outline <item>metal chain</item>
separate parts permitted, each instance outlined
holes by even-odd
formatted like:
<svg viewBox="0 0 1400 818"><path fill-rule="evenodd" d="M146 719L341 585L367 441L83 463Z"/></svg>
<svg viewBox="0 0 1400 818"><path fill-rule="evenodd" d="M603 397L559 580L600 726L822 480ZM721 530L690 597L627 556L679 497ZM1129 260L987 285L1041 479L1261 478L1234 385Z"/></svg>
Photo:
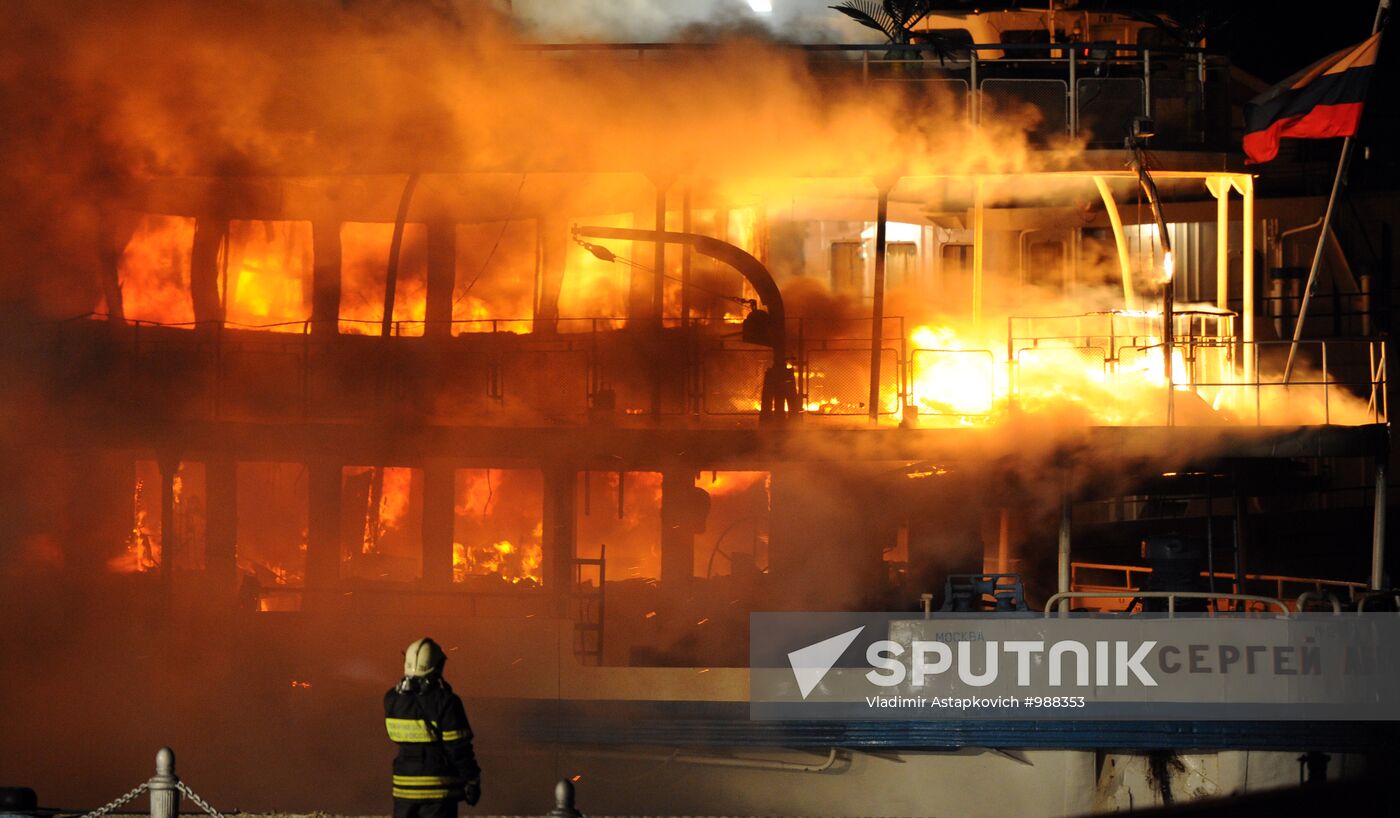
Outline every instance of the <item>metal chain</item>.
<svg viewBox="0 0 1400 818"><path fill-rule="evenodd" d="M212 818L226 818L224 816L205 801L183 782L177 782L175 787L192 802Z"/></svg>
<svg viewBox="0 0 1400 818"><path fill-rule="evenodd" d="M144 782L135 788L100 808L91 812L85 814L80 818L98 818L112 812L130 801L148 789L150 783Z"/></svg>

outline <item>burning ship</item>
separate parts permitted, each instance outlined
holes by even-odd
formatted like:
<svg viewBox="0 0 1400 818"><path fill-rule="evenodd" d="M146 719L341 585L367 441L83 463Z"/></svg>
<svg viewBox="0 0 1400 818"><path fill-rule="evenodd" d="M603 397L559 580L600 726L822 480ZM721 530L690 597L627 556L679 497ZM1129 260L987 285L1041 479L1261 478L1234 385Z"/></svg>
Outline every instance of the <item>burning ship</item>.
<svg viewBox="0 0 1400 818"><path fill-rule="evenodd" d="M54 272L44 304L5 323L7 449L34 479L11 488L6 580L33 613L29 632L77 640L62 662L111 664L121 696L166 704L168 716L114 744L216 734L207 707L230 713L216 751L224 796L250 806L372 812L383 798L375 719L345 719L391 680L394 650L429 630L449 649L449 676L469 703L494 811L528 811L558 772L574 776L593 811L704 814L1062 814L1294 782L1299 752L1335 753L1332 777L1389 739L1376 727L1227 723L770 724L747 721L747 615L762 610L918 610L924 597L980 608L974 581L1008 576L1030 604L1120 611L1147 590L1211 592L1221 609L1248 609L1256 595L1286 604L1390 605L1386 567L1387 357L1384 279L1337 243L1326 267L1334 283L1292 343L1303 299L1297 269L1317 235L1318 197L1298 197L1288 172L1262 177L1237 155L1239 87L1226 57L1133 15L1055 9L928 15L895 44L797 46L753 41L549 45L467 33L467 55L405 23L354 44L292 26L308 49L231 87L191 49L175 59L203 81L174 89L218 110L204 120L162 96L139 64L124 79L139 84L93 126L122 167L42 168L54 191L35 206L62 227L35 231L20 256ZM319 750L241 790L237 755L265 746L306 747L309 730ZM308 104L344 71L366 100ZM208 651L208 662L176 665L167 644ZM251 56L259 45L233 41L219 61ZM77 48L89 72L113 55Z"/></svg>

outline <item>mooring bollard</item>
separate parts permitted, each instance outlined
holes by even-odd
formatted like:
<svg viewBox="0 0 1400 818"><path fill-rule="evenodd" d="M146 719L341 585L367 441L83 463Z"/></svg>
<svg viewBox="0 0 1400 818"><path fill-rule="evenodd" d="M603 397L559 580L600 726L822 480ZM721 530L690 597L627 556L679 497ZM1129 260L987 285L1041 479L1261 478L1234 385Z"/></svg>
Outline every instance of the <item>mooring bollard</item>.
<svg viewBox="0 0 1400 818"><path fill-rule="evenodd" d="M156 773L148 782L150 810L150 818L178 818L180 805L181 793L179 787L179 780L175 772L175 755L169 747L162 747L156 755Z"/></svg>
<svg viewBox="0 0 1400 818"><path fill-rule="evenodd" d="M568 780L560 780L557 784L555 790L555 799L556 803L554 809L547 814L546 818L583 818L582 813L575 808L575 794L573 784Z"/></svg>

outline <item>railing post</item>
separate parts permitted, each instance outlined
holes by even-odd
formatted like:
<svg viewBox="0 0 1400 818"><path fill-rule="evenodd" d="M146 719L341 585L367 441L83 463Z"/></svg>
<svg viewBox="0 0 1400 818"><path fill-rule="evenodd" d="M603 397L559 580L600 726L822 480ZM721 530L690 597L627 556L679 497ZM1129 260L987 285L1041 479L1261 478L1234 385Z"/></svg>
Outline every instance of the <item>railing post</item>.
<svg viewBox="0 0 1400 818"><path fill-rule="evenodd" d="M1387 464L1385 458L1381 457L1376 464L1375 475L1375 493L1373 525L1372 559L1370 583L1371 589L1378 590L1386 587L1385 556L1387 485Z"/></svg>
<svg viewBox="0 0 1400 818"><path fill-rule="evenodd" d="M178 818L181 795L178 778L175 772L175 758L172 748L162 747L156 755L156 773L148 782L150 818Z"/></svg>
<svg viewBox="0 0 1400 818"><path fill-rule="evenodd" d="M555 786L555 807L547 814L546 818L583 818L582 813L575 808L575 791L572 783L566 779L561 779Z"/></svg>
<svg viewBox="0 0 1400 818"><path fill-rule="evenodd" d="M1068 95L1069 113L1068 120L1071 139L1079 134L1077 82L1077 63L1076 50L1073 46L1066 49L1068 56Z"/></svg>
<svg viewBox="0 0 1400 818"><path fill-rule="evenodd" d="M1142 62L1143 66L1143 107L1142 116L1152 118L1151 95L1151 54L1150 49L1144 49Z"/></svg>
<svg viewBox="0 0 1400 818"><path fill-rule="evenodd" d="M974 128L980 126L981 102L981 95L978 77L978 55L976 49L972 47L969 51L970 55L971 107L971 117Z"/></svg>
<svg viewBox="0 0 1400 818"><path fill-rule="evenodd" d="M1320 342L1321 350L1322 382L1324 405L1324 425L1330 425L1330 392L1328 386L1329 378L1328 365L1327 346L1326 341Z"/></svg>

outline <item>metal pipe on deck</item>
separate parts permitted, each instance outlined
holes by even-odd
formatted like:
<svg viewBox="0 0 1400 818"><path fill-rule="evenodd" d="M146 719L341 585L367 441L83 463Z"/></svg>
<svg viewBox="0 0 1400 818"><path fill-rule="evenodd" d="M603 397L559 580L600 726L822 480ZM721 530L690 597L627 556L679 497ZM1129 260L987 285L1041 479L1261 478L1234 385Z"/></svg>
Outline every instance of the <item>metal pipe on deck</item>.
<svg viewBox="0 0 1400 818"><path fill-rule="evenodd" d="M878 422L880 406L880 374L886 267L887 247L887 227L889 184L880 183L877 200L876 253L872 302L872 318L870 362L870 381L868 411L869 420L873 423Z"/></svg>
<svg viewBox="0 0 1400 818"><path fill-rule="evenodd" d="M1137 144L1133 149L1133 158L1140 185L1147 198L1154 217L1164 255L1162 334L1167 401L1166 407L1167 425L1174 425L1175 395L1174 350L1174 296L1175 292L1174 261L1169 229L1162 207L1160 196L1154 180L1147 167L1141 146Z"/></svg>
<svg viewBox="0 0 1400 818"><path fill-rule="evenodd" d="M392 333L398 274L403 235L410 206L419 178L419 174L416 170L408 176L401 195L391 238L386 274L384 305L381 321L380 337L389 337Z"/></svg>
<svg viewBox="0 0 1400 818"><path fill-rule="evenodd" d="M1094 175L1093 180L1102 198L1113 232L1118 259L1124 300L1124 308L1128 310L1136 310L1136 302L1132 279L1130 256L1122 220L1113 195L1104 177Z"/></svg>

